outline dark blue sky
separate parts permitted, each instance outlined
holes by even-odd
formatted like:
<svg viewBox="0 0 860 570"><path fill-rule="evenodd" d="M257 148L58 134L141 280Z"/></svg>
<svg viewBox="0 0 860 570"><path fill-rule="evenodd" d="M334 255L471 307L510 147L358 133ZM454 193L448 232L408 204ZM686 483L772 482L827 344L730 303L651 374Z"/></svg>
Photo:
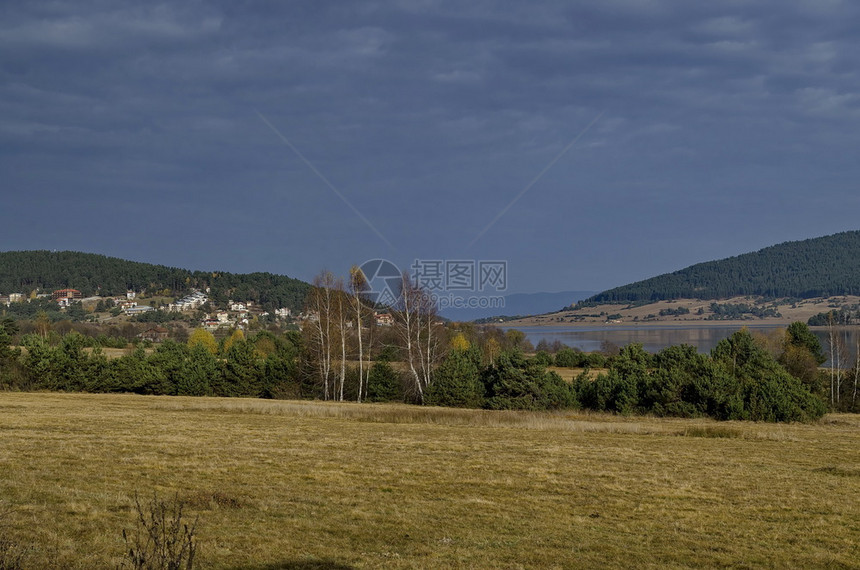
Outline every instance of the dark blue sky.
<svg viewBox="0 0 860 570"><path fill-rule="evenodd" d="M742 2L623 0L508 2L410 1L314 2L5 2L0 16L0 249L72 249L197 269L279 272L309 280L324 267L344 274L350 265L381 256L407 268L413 259L508 260L509 292L605 289L704 261L743 253L781 242L860 228L860 159L859 4L829 0ZM472 245L476 237L575 139L575 144Z"/></svg>

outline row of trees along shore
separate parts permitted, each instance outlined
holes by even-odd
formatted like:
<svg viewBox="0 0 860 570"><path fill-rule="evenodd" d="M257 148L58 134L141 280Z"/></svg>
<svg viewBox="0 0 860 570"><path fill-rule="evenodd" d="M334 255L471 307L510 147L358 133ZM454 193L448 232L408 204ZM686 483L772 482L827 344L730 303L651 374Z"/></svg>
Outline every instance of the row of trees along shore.
<svg viewBox="0 0 860 570"><path fill-rule="evenodd" d="M820 344L804 323L795 323L777 335L754 335L744 328L718 344L710 354L700 354L691 346L674 346L651 355L635 344L590 355L565 346L530 346L522 332L462 323L443 323L430 296L404 275L399 297L387 308L372 302L363 274L354 267L345 280L325 271L316 278L305 308L317 318L306 320L301 331L282 333L263 331L247 337L239 330L219 342L207 331L196 329L185 342L165 341L149 352L140 346L117 358L108 358L100 347L87 348L85 338L73 331L65 335L20 334L16 322L6 319L0 329L0 386L11 389L324 399L342 401L403 401L419 404L494 409L555 410L580 408L629 414L773 421L809 421L820 417L828 410L858 410L858 366L845 370L846 358L823 372L819 367L826 358ZM565 381L552 367L582 368L572 381ZM374 314L384 310L394 318L391 326L377 326Z"/></svg>

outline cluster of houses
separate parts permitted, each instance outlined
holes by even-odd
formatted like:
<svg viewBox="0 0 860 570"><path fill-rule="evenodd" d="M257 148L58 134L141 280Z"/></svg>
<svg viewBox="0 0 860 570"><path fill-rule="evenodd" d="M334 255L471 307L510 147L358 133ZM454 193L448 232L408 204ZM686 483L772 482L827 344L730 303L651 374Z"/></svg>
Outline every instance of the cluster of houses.
<svg viewBox="0 0 860 570"><path fill-rule="evenodd" d="M21 302L28 298L22 293L11 293L8 295L0 295L0 304L8 306L12 303Z"/></svg>
<svg viewBox="0 0 860 570"><path fill-rule="evenodd" d="M227 304L228 310L221 310L206 315L201 324L203 328L212 331L222 328L234 328L245 329L254 318L269 316L268 312L248 301L242 302L230 300ZM154 306L147 305L139 305L136 299L137 293L129 290L125 296L109 297L94 297L84 298L82 293L76 289L66 288L47 293L37 294L36 298L49 298L63 307L68 307L72 302L95 303L109 299L125 314L131 316L157 310ZM210 300L205 292L193 290L190 294L172 303L161 307L162 310L182 312L192 311L204 306ZM167 338L169 331L165 328L156 326L140 334L140 338L154 342L159 342ZM12 303L29 301L30 297L22 293L13 293L6 295L0 295L0 304L8 305ZM373 314L376 326L391 326L395 323L391 313L378 311ZM293 318L290 308L280 308L273 311L274 316L281 319ZM312 311L296 315L297 320L319 321L319 315Z"/></svg>
<svg viewBox="0 0 860 570"><path fill-rule="evenodd" d="M259 318L269 316L269 312L262 310L262 308L255 306L253 302L248 301L244 302L238 302L231 300L227 304L228 310L224 311L218 311L207 315L201 323L202 328L212 331L224 327L244 329L248 326L251 320L255 317ZM289 319L292 315L290 308L279 308L274 311L274 316L283 319Z"/></svg>
<svg viewBox="0 0 860 570"><path fill-rule="evenodd" d="M192 293L168 305L167 310L182 312L196 309L202 306L208 302L208 298L206 294L195 289Z"/></svg>
<svg viewBox="0 0 860 570"><path fill-rule="evenodd" d="M81 292L74 289L61 289L48 293L35 294L35 298L40 299L45 299L49 298L58 303L60 307L68 307L71 302L84 300ZM22 293L11 293L7 295L0 295L0 304L8 306L14 303L30 301L31 297Z"/></svg>
<svg viewBox="0 0 860 570"><path fill-rule="evenodd" d="M49 298L57 303L62 308L67 308L72 302L93 303L109 300L125 314L131 316L156 310L154 306L138 304L136 291L128 291L125 296L109 297L92 297L84 298L80 290L69 288L34 295L38 298ZM228 304L229 311L219 311L211 315L207 315L201 324L206 328L234 327L245 328L252 318L270 315L250 302L239 302L230 300ZM167 311L186 312L201 308L209 301L208 290L205 292L194 290L186 296L160 308ZM6 295L0 294L0 304L8 306L12 303L29 301L30 297L22 293L13 293ZM292 315L290 308L279 308L274 311L274 316L283 319L290 319ZM167 329L156 331L158 336L163 335ZM306 316L299 314L299 319Z"/></svg>
<svg viewBox="0 0 860 570"><path fill-rule="evenodd" d="M220 311L216 312L212 315L207 315L200 325L207 330L213 331L223 327L234 327L243 329L250 323L251 314L245 303L233 303L232 301L228 303L229 309L235 313L231 319L231 313L227 311ZM267 314L261 311L260 315Z"/></svg>
<svg viewBox="0 0 860 570"><path fill-rule="evenodd" d="M382 327L393 326L394 322L394 318L390 312L384 312L374 311L374 321L376 325ZM319 322L319 313L315 311L310 311L307 313L299 313L296 319L302 321ZM353 322L349 320L347 327L353 327Z"/></svg>

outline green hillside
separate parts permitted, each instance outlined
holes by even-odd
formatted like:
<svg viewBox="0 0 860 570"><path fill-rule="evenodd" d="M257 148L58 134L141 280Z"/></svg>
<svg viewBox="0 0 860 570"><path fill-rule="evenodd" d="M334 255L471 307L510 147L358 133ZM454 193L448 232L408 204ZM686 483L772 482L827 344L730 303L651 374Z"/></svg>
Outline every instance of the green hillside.
<svg viewBox="0 0 860 570"><path fill-rule="evenodd" d="M210 297L218 303L231 299L259 303L265 308L289 307L294 310L301 309L310 286L305 282L285 276L268 273L239 274L223 272L204 272L126 260L95 254L66 251L59 252L41 251L0 252L0 293L7 294L15 292L28 293L36 289L47 292L62 288L73 288L79 290L86 296L96 295L107 296L124 294L128 290L155 292L163 291L174 296L183 294L194 288L204 290L210 288Z"/></svg>
<svg viewBox="0 0 860 570"><path fill-rule="evenodd" d="M860 231L851 231L808 240L787 242L762 249L758 251L720 260L697 264L684 269L602 292L588 299L582 303L633 302L667 300L683 298L719 299L742 295L755 295L773 298L807 298L860 293Z"/></svg>

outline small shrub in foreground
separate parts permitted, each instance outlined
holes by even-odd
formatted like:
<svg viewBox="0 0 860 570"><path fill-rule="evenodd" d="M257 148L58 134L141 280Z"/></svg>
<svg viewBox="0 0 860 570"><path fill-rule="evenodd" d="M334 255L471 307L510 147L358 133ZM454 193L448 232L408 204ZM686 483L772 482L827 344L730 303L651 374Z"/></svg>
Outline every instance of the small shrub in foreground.
<svg viewBox="0 0 860 570"><path fill-rule="evenodd" d="M195 534L198 518L194 518L190 525L183 518L184 502L175 497L168 501L160 500L155 492L151 501L145 505L141 504L139 497L135 494L135 504L137 515L137 526L133 532L127 532L124 528L122 533L126 547L126 563L123 567L129 567L135 570L191 570L194 566L194 559L197 548Z"/></svg>
<svg viewBox="0 0 860 570"><path fill-rule="evenodd" d="M19 544L6 536L5 523L7 519L9 510L3 506L0 506L0 570L20 570L23 566L26 550Z"/></svg>

